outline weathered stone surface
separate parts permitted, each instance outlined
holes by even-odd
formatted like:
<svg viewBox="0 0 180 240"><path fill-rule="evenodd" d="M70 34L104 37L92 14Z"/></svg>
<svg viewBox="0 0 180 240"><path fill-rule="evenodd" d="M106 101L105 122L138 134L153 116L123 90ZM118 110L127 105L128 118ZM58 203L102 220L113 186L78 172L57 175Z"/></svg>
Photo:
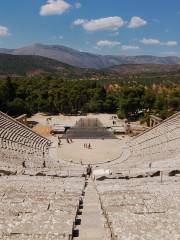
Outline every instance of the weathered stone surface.
<svg viewBox="0 0 180 240"><path fill-rule="evenodd" d="M67 239L72 232L73 224L75 218L80 196L83 190L84 184L84 179L78 178L74 179L74 178L65 179L46 177L42 177L36 176L32 177L26 176L10 176L8 177L1 177L0 186L0 195L1 199L0 204L0 230L2 237L1 239L26 239Z"/></svg>
<svg viewBox="0 0 180 240"><path fill-rule="evenodd" d="M159 239L171 239L172 235L174 239L178 239L180 235L180 230L179 226L180 216L178 209L180 208L180 181L175 178L164 177L163 183L160 182L160 178L154 178L132 179L128 181L124 180L105 180L101 182L97 181L97 187L100 194L104 209L110 222L112 222L112 228L115 235L117 235L117 239L127 239L131 240L138 239L146 240Z"/></svg>

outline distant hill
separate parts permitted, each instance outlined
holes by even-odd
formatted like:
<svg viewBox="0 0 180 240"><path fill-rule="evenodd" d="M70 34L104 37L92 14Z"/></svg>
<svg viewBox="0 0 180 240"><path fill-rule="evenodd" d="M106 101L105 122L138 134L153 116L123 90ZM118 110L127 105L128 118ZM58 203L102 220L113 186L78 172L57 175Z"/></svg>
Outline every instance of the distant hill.
<svg viewBox="0 0 180 240"><path fill-rule="evenodd" d="M14 49L10 49L0 48L0 53L9 54L13 54L15 50Z"/></svg>
<svg viewBox="0 0 180 240"><path fill-rule="evenodd" d="M99 55L94 54L85 52L81 52L77 50L63 46L59 45L52 45L36 44L26 46L22 48L16 49L0 49L0 53L7 53L17 55L36 55L45 57L53 59L76 67L101 69L111 67L116 65L125 64L170 64L168 65L175 64L180 64L180 58L171 56L169 57L144 56L127 56Z"/></svg>
<svg viewBox="0 0 180 240"><path fill-rule="evenodd" d="M70 78L85 78L87 77L92 78L99 74L99 72L95 70L77 68L57 61L55 60L39 56L27 56L4 54L0 54L0 75L7 75L28 76L41 75L46 74L57 75L63 78L69 79Z"/></svg>
<svg viewBox="0 0 180 240"><path fill-rule="evenodd" d="M116 79L121 79L125 76L128 77L134 75L140 75L145 74L149 76L153 75L159 76L170 73L175 76L180 75L180 65L175 65L153 64L127 64L110 67L99 70L86 68L82 68L71 66L67 64L62 63L56 60L34 55L14 55L10 54L0 53L0 76L5 76L9 75L16 76L41 76L45 75L56 76L60 78L69 80L70 79L76 79L103 80L105 79L111 82L111 80Z"/></svg>
<svg viewBox="0 0 180 240"><path fill-rule="evenodd" d="M106 72L114 74L123 75L130 75L149 74L170 73L180 73L180 64L178 65L173 65L155 64L123 64L125 65L121 65L115 66L105 69Z"/></svg>

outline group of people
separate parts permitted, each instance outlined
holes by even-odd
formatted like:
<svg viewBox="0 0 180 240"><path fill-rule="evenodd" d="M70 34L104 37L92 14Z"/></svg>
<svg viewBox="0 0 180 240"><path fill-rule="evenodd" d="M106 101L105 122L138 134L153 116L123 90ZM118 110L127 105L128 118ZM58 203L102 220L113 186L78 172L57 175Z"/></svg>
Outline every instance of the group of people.
<svg viewBox="0 0 180 240"><path fill-rule="evenodd" d="M58 147L62 146L61 145L61 138L62 137L58 136ZM67 143L69 144L73 143L73 140L68 138L66 138Z"/></svg>
<svg viewBox="0 0 180 240"><path fill-rule="evenodd" d="M92 147L90 143L89 144L85 143L84 144L84 148L91 149L92 149Z"/></svg>

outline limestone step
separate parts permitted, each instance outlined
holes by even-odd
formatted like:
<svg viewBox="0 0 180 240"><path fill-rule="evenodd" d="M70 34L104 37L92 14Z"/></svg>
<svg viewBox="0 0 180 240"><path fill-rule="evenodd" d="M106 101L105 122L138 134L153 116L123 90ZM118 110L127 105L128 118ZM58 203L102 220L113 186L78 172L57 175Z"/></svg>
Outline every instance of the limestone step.
<svg viewBox="0 0 180 240"><path fill-rule="evenodd" d="M78 229L79 229L79 235L78 239L81 240L105 240L106 238L106 231L104 227L104 220L102 214L101 207L98 195L93 182L90 180L87 188L86 191L82 212L81 220L81 224Z"/></svg>

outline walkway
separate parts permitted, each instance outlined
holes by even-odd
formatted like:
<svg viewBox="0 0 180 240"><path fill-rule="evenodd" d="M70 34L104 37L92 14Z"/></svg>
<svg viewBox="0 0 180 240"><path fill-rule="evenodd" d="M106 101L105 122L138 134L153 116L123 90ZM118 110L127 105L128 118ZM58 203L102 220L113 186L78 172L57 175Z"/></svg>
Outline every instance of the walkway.
<svg viewBox="0 0 180 240"><path fill-rule="evenodd" d="M79 227L79 240L110 240L107 236L107 229L104 228L105 220L103 215L102 214L99 197L95 188L95 184L90 179L88 185L86 189L84 201L81 218L81 224Z"/></svg>

